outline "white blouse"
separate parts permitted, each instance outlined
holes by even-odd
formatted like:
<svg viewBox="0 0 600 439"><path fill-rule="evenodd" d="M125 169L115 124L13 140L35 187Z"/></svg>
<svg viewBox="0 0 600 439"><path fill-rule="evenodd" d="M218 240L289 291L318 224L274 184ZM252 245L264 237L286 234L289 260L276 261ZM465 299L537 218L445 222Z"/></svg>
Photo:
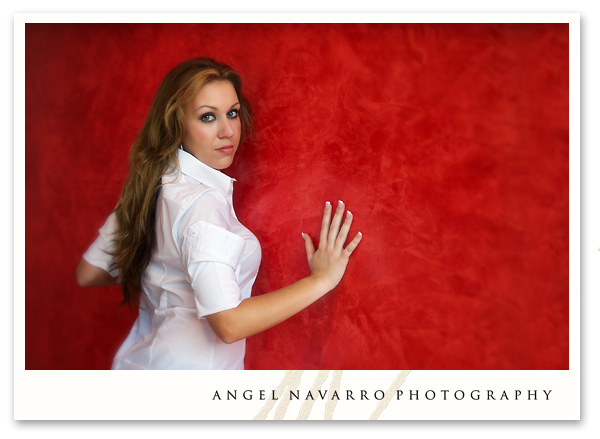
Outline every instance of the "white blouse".
<svg viewBox="0 0 600 439"><path fill-rule="evenodd" d="M117 353L111 369L244 369L245 339L228 345L224 343L214 334L204 316L237 307L242 300L250 297L261 259L260 245L256 237L238 221L232 205L233 179L201 162L185 151L179 150L180 173L175 171L162 176L163 185L158 200L156 216L156 247L149 265L142 279L143 293L140 297L139 315L129 335ZM112 246L112 234L117 227L114 211L99 232L99 236L84 255L84 259L91 264L110 272L111 257L104 252Z"/></svg>

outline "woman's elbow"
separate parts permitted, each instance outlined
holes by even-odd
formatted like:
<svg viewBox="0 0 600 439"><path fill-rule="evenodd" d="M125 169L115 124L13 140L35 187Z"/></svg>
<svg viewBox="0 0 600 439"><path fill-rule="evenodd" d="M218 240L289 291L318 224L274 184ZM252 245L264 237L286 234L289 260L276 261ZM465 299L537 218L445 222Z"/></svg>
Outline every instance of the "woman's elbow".
<svg viewBox="0 0 600 439"><path fill-rule="evenodd" d="M223 343L228 344L232 344L244 338L237 335L231 327L223 327L218 329L220 330L214 332L217 336Z"/></svg>
<svg viewBox="0 0 600 439"><path fill-rule="evenodd" d="M236 342L240 340L240 339L232 335L225 335L219 337L222 342L226 344L231 344Z"/></svg>
<svg viewBox="0 0 600 439"><path fill-rule="evenodd" d="M76 272L76 276L77 284L81 287L86 287L91 286L91 278L90 278L88 270L86 270L84 265L82 261L77 268Z"/></svg>
<svg viewBox="0 0 600 439"><path fill-rule="evenodd" d="M76 278L78 285L82 287L99 286L107 286L117 283L117 279L112 277L109 273L102 269L94 266L82 259L76 271Z"/></svg>
<svg viewBox="0 0 600 439"><path fill-rule="evenodd" d="M212 330L221 341L226 344L231 344L243 339L244 338L237 329L235 323L231 323L236 319L229 319L227 313L232 310L224 311L211 315L205 316Z"/></svg>

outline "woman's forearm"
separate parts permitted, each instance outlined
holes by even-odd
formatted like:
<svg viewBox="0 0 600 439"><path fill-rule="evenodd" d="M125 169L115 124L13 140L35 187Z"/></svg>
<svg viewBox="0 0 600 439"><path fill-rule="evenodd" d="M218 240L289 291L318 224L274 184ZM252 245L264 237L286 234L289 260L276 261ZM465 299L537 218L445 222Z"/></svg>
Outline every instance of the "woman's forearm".
<svg viewBox="0 0 600 439"><path fill-rule="evenodd" d="M205 317L212 329L223 342L232 343L268 329L284 321L310 305L328 292L328 287L322 282L312 276L309 276L276 291L243 300L238 307Z"/></svg>

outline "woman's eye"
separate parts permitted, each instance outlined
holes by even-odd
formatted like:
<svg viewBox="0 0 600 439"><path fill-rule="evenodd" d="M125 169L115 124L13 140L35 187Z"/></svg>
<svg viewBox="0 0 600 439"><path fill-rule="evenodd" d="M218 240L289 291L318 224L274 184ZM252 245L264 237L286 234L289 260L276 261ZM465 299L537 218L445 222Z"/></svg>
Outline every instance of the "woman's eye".
<svg viewBox="0 0 600 439"><path fill-rule="evenodd" d="M235 109L227 113L227 117L231 119L237 118L239 114L239 110Z"/></svg>
<svg viewBox="0 0 600 439"><path fill-rule="evenodd" d="M206 113L201 116L200 119L203 122L210 122L214 120L215 120L215 118L214 114L210 113Z"/></svg>

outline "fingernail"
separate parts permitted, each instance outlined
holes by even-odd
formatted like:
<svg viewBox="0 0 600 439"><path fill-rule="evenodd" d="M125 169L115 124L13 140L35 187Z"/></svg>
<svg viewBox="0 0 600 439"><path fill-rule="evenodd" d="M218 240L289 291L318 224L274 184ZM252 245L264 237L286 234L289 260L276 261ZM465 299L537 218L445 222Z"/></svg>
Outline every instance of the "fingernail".
<svg viewBox="0 0 600 439"><path fill-rule="evenodd" d="M338 204L338 208L343 208L344 203L340 200L339 200Z"/></svg>
<svg viewBox="0 0 600 439"><path fill-rule="evenodd" d="M326 206L326 208L330 208L331 206L329 201L327 201L326 204L325 208Z"/></svg>
<svg viewBox="0 0 600 439"><path fill-rule="evenodd" d="M304 238L304 233L302 232L301 232L303 240Z"/></svg>
<svg viewBox="0 0 600 439"><path fill-rule="evenodd" d="M361 238L363 236L361 232L358 232L358 236L359 234Z"/></svg>
<svg viewBox="0 0 600 439"><path fill-rule="evenodd" d="M348 209L347 214L347 216L352 216L352 214Z"/></svg>

